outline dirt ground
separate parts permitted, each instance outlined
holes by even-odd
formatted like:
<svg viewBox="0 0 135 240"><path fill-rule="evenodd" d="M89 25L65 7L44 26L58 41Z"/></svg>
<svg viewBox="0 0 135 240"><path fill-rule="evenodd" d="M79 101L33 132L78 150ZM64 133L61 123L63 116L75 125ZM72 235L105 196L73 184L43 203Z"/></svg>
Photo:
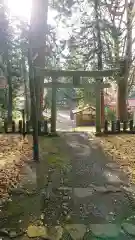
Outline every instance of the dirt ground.
<svg viewBox="0 0 135 240"><path fill-rule="evenodd" d="M9 190L15 186L19 181L20 176L20 172L22 168L25 161L31 159L32 157L32 149L31 140L29 137L29 142L27 138L24 141L21 136L17 135L9 135L1 134L0 137L0 198L3 199L7 198Z"/></svg>
<svg viewBox="0 0 135 240"><path fill-rule="evenodd" d="M135 183L135 135L132 135L126 134L124 135L114 135L106 136L99 138L98 139L103 149L106 154L111 156L113 160L117 162L124 171L129 174L129 175L131 182Z"/></svg>
<svg viewBox="0 0 135 240"><path fill-rule="evenodd" d="M6 135L0 134L0 150L1 148L0 155L0 197L6 198L8 195L8 191L16 185L19 181L20 173L25 161L32 159L32 140L29 138L24 141L21 136L17 135ZM98 139L105 154L110 155L114 161L116 161L125 172L129 174L131 182L135 183L135 135L130 135L124 134L126 135L120 135L118 136L114 135L106 136L98 138ZM48 140L46 143L46 150L50 151L52 146L50 148L50 144L51 143L47 144ZM55 149L52 150L55 151Z"/></svg>
<svg viewBox="0 0 135 240"><path fill-rule="evenodd" d="M62 133L60 137L52 138L40 138L40 148L41 156L40 163L36 164L31 161L20 161L25 164L19 168L19 173L20 183L17 188L11 191L9 200L6 204L2 206L0 213L0 237L6 234L5 240L14 239L27 240L32 238L39 239L82 239L86 240L91 239L111 239L120 240L135 239L135 208L134 187L129 185L129 180L127 174L123 172L129 168L129 172L134 170L133 157L132 162L129 156L130 151L129 147L134 140L134 136L116 136L97 138L91 133L77 132L70 132L68 133ZM12 147L14 149L18 142L15 142ZM23 149L21 155L26 152L31 153ZM24 147L30 146L27 141ZM107 156L109 153L112 157L112 159ZM30 155L27 155L28 160Z"/></svg>

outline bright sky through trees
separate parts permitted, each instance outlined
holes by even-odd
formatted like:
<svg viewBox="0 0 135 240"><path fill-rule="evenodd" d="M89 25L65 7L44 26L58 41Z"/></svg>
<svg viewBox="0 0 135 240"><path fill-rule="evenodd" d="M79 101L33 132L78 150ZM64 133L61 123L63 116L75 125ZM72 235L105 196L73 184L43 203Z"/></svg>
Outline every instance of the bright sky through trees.
<svg viewBox="0 0 135 240"><path fill-rule="evenodd" d="M8 6L10 14L10 16L14 17L15 16L19 17L19 18L24 20L29 21L30 19L32 4L32 0L5 0ZM59 39L65 39L69 38L69 32L72 30L66 29L65 29L59 21L59 24L57 25L54 18L56 16L57 12L49 8L48 15L48 23L55 26L56 27L57 35Z"/></svg>
<svg viewBox="0 0 135 240"><path fill-rule="evenodd" d="M10 11L10 14L13 16L18 16L22 18L29 19L30 17L31 7L32 1L30 0L6 0Z"/></svg>
<svg viewBox="0 0 135 240"><path fill-rule="evenodd" d="M31 10L32 4L32 0L5 0L6 4L7 3L10 13L11 16L16 16L21 18L22 19L30 21L28 20L30 20ZM48 19L49 23L54 24L54 18L53 20L54 14L54 12L53 11L49 11L49 14Z"/></svg>

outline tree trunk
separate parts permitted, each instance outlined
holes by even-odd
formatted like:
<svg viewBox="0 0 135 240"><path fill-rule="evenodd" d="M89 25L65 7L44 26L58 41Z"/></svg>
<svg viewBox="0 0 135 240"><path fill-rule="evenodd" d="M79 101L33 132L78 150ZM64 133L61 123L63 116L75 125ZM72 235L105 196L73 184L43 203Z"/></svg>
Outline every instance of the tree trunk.
<svg viewBox="0 0 135 240"><path fill-rule="evenodd" d="M46 42L47 26L48 6L48 0L33 0L32 10L31 23L31 30L33 34L32 40L33 38L32 49L33 57L35 57L34 64L34 66L41 67L39 68L44 68L45 66L45 54ZM43 99L44 87L44 77L37 77L36 80L36 100L38 115L38 119L40 120L42 116L43 102L42 104L41 99ZM33 47L34 45L34 49Z"/></svg>
<svg viewBox="0 0 135 240"><path fill-rule="evenodd" d="M95 0L95 15L96 21L97 41L97 50L98 48L97 54L98 70L102 70L103 69L102 56L102 48L101 33L99 23L99 14L98 10L99 6L99 0ZM100 106L101 104L100 109L101 113L100 114L100 120L101 128L104 124L104 89L101 89L100 94ZM103 82L103 78L98 79L102 82Z"/></svg>
<svg viewBox="0 0 135 240"><path fill-rule="evenodd" d="M127 110L127 103L128 83L128 79L130 66L132 59L132 25L133 13L132 15L133 7L133 0L130 1L130 3L128 3L128 0L125 0L125 4L127 13L127 41L125 58L126 62L125 69L125 73L122 79L121 78L118 82L117 102L117 116L121 121L126 120L127 120L127 115L128 117Z"/></svg>
<svg viewBox="0 0 135 240"><path fill-rule="evenodd" d="M126 120L127 118L127 105L126 101L127 91L127 81L124 80L126 79L121 79L118 83L117 99L117 118L122 121Z"/></svg>
<svg viewBox="0 0 135 240"><path fill-rule="evenodd" d="M8 122L10 122L11 124L12 120L12 112L13 104L12 89L12 80L11 69L11 65L8 59L7 62L7 73L8 77L7 75L8 81Z"/></svg>
<svg viewBox="0 0 135 240"><path fill-rule="evenodd" d="M39 160L39 147L38 130L38 124L37 111L36 104L35 87L35 83L34 70L32 61L32 57L30 56L32 56L31 47L29 47L28 57L29 71L29 79L30 89L31 105L31 113L32 119L33 135L33 159L38 162ZM31 43L31 39L29 39L29 43Z"/></svg>
<svg viewBox="0 0 135 240"><path fill-rule="evenodd" d="M29 115L30 117L29 110L29 106L28 91L28 78L27 73L25 59L23 55L22 58L22 75L24 79L24 86L25 100L25 105L26 119L29 120Z"/></svg>

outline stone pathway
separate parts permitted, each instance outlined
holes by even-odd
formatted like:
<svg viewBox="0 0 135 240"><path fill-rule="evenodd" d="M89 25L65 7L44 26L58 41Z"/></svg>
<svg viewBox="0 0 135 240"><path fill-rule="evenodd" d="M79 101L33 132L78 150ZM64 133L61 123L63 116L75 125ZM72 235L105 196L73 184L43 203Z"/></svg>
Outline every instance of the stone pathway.
<svg viewBox="0 0 135 240"><path fill-rule="evenodd" d="M56 201L58 198L58 205L60 209L51 212L55 212L55 216L51 216L51 221L48 223L51 224L53 218L55 226L56 223L65 224L64 226L67 226L67 222L69 221L68 227L64 228L71 234L73 239L98 239L99 237L105 239L135 239L135 210L134 187L129 184L128 176L122 172L118 165L106 156L105 155L93 136L89 136L85 133L68 133L63 135L63 141L66 140L67 149L71 162L71 166L69 171L61 172L61 179L63 179L55 195L55 200L54 208L56 208ZM80 238L73 236L79 234L80 234ZM53 201L49 201L50 206ZM50 213L49 213L45 222L46 222ZM49 205L49 212L51 208Z"/></svg>
<svg viewBox="0 0 135 240"><path fill-rule="evenodd" d="M42 181L42 186L38 187L38 194L32 196L28 199L22 197L23 203L20 210L25 211L25 207L26 201L29 201L29 211L30 215L35 215L45 227L45 231L47 232L51 239L79 239L90 240L102 239L106 240L110 239L117 240L135 239L135 187L130 185L127 175L121 170L117 164L106 156L105 155L93 136L90 136L85 133L63 133L61 137L63 141L60 151L63 149L66 153L70 161L64 166L62 168L46 166L42 167L44 169L45 182ZM36 174L30 174L33 179ZM27 240L26 236L20 240ZM19 201L16 197L14 201ZM59 228L59 234L56 233Z"/></svg>

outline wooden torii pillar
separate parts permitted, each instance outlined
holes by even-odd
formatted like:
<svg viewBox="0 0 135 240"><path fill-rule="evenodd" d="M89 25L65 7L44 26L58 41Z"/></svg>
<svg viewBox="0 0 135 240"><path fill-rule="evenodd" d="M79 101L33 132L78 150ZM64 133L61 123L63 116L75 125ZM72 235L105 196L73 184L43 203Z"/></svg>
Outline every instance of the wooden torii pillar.
<svg viewBox="0 0 135 240"><path fill-rule="evenodd" d="M110 83L104 83L98 80L94 83L81 83L80 78L81 77L91 77L97 79L101 77L107 77L115 75L119 73L120 69L103 70L99 71L77 71L69 70L71 71L59 70L53 70L43 69L36 67L35 68L36 72L36 76L39 76L43 75L44 77L48 76L52 78L52 82L48 82L44 83L44 87L47 88L52 88L52 96L51 123L51 132L54 133L56 132L56 89L59 88L73 88L71 87L78 88L93 88L96 92L96 133L100 133L101 131L101 102L100 104L101 99L100 97L101 89L110 87ZM60 77L72 77L74 82L70 83L60 82L56 80Z"/></svg>

